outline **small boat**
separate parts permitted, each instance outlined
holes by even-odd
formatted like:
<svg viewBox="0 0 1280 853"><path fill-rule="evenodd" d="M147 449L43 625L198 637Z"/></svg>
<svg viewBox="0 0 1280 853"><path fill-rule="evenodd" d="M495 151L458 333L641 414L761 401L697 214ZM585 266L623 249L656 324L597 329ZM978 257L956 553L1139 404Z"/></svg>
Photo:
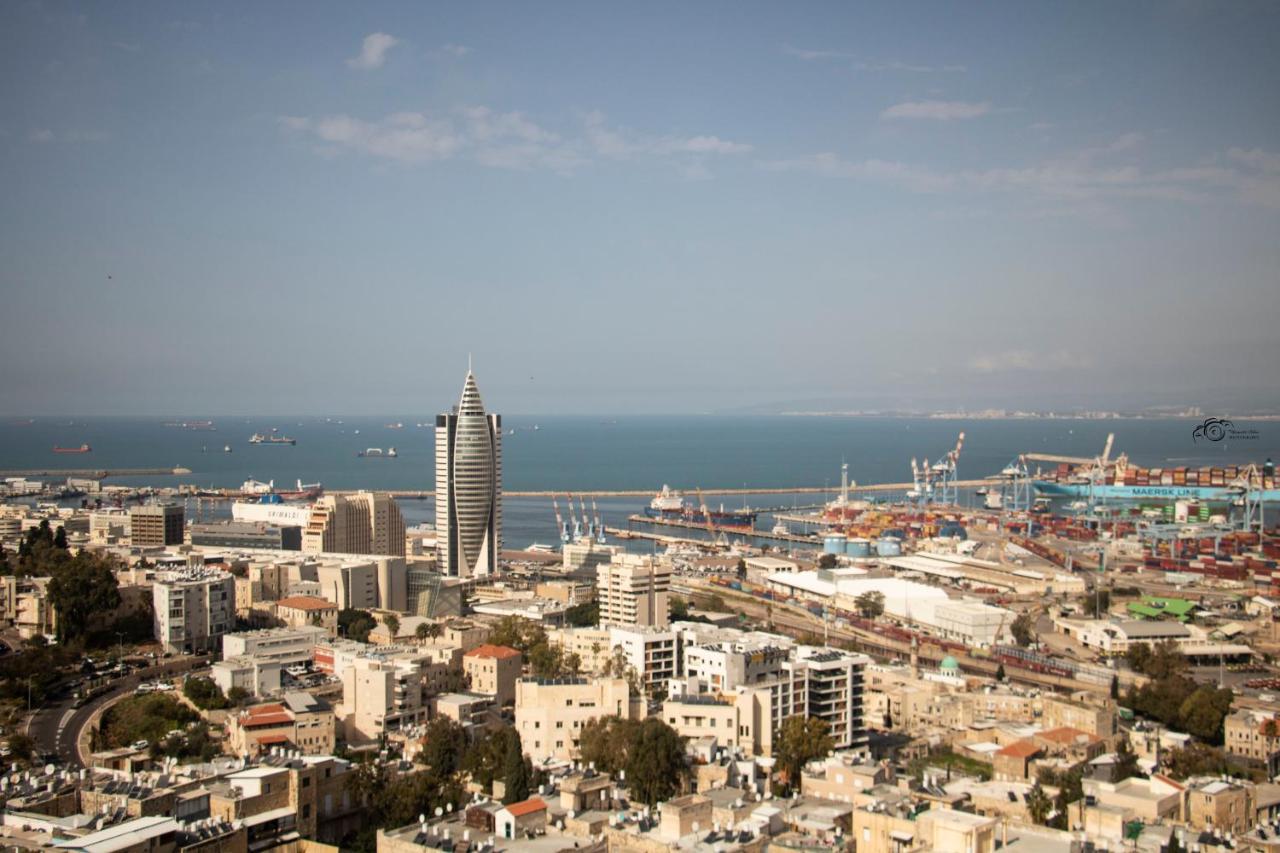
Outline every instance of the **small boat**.
<svg viewBox="0 0 1280 853"><path fill-rule="evenodd" d="M785 535L790 533L790 530L784 522L778 521L773 527L771 531L774 535Z"/></svg>
<svg viewBox="0 0 1280 853"><path fill-rule="evenodd" d="M362 451L358 451L356 455L361 458L395 458L399 455L394 447L390 447L385 451L381 448L368 448Z"/></svg>
<svg viewBox="0 0 1280 853"><path fill-rule="evenodd" d="M229 445L224 445L223 452L226 453L232 453L233 451L232 447L228 444Z"/></svg>

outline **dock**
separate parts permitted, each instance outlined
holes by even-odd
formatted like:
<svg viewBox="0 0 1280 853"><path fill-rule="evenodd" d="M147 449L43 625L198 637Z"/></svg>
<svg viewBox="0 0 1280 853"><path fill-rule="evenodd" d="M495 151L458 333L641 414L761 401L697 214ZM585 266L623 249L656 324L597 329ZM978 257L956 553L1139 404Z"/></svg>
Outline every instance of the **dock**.
<svg viewBox="0 0 1280 853"><path fill-rule="evenodd" d="M783 534L762 530L734 527L717 526L713 525L709 528L705 522L694 522L681 519L655 518L643 515L632 515L628 517L628 523L671 527L713 532L730 536L740 536L813 545L821 545L820 541L812 537L788 533ZM705 540L696 540L705 544Z"/></svg>
<svg viewBox="0 0 1280 853"><path fill-rule="evenodd" d="M184 467L167 468L109 469L13 469L0 471L0 477L34 477L104 479L112 477L167 476L180 476L192 474L191 470Z"/></svg>

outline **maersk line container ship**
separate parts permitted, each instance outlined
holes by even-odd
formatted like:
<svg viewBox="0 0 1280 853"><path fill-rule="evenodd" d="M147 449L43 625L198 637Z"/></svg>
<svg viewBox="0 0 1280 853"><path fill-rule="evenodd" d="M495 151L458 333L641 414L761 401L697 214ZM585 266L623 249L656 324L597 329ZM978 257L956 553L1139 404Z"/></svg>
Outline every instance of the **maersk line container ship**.
<svg viewBox="0 0 1280 853"><path fill-rule="evenodd" d="M1095 483L1090 483L1078 467L1061 463L1055 471L1032 481L1038 494L1049 497L1093 498L1126 501L1172 501L1185 500L1215 502L1231 502L1241 497L1247 477L1251 488L1261 493L1262 501L1280 503L1280 490L1272 460L1268 460L1264 465L1250 470L1250 466L1145 468L1117 464Z"/></svg>

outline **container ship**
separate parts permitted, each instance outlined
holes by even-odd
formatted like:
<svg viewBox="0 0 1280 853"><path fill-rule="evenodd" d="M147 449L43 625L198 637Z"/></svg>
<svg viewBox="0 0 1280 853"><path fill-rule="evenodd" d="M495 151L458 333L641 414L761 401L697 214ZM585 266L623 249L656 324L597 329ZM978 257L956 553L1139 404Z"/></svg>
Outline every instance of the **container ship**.
<svg viewBox="0 0 1280 853"><path fill-rule="evenodd" d="M285 445L292 446L296 445L296 439L287 436L274 434L264 435L256 432L249 440L249 443L257 445Z"/></svg>
<svg viewBox="0 0 1280 853"><path fill-rule="evenodd" d="M85 443L78 447L68 448L57 446L52 447L52 453L76 454L88 453L92 451L91 445Z"/></svg>
<svg viewBox="0 0 1280 853"><path fill-rule="evenodd" d="M1242 496L1246 483L1267 502L1280 502L1280 484L1277 480L1274 464L1269 460L1262 466L1143 468L1127 465L1123 456L1092 483L1084 468L1063 463L1056 470L1039 476L1032 481L1036 492L1047 497L1093 498L1126 501L1185 501L1233 502Z"/></svg>
<svg viewBox="0 0 1280 853"><path fill-rule="evenodd" d="M651 501L645 511L649 518L676 519L692 523L705 524L708 520L717 527L734 527L748 529L754 528L758 513L747 508L736 510L710 510L706 513L687 504L681 494L664 485Z"/></svg>

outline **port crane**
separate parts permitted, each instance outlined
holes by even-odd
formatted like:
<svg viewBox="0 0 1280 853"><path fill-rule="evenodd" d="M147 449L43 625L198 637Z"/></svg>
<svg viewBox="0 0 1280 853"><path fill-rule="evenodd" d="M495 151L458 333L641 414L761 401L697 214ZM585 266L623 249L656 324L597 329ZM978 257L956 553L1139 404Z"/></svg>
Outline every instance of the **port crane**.
<svg viewBox="0 0 1280 853"><path fill-rule="evenodd" d="M1001 508L1013 512L1028 512L1031 508L1033 500L1031 477L1027 463L1028 456L1025 454L1017 456L1000 471L1000 498Z"/></svg>
<svg viewBox="0 0 1280 853"><path fill-rule="evenodd" d="M592 508L595 537L595 541L600 544L606 544L606 533L604 525L601 522L595 499L593 496L592 504Z"/></svg>
<svg viewBox="0 0 1280 853"><path fill-rule="evenodd" d="M1260 533L1264 528L1263 489L1264 485L1260 470L1256 464L1250 463L1229 485L1240 492L1240 496L1232 501L1232 506L1242 510L1240 517L1240 530L1251 531L1256 527Z"/></svg>
<svg viewBox="0 0 1280 853"><path fill-rule="evenodd" d="M556 497L553 494L552 498L553 508L555 515L557 528L562 544L568 544L571 540L571 535L569 526L562 518Z"/></svg>
<svg viewBox="0 0 1280 853"><path fill-rule="evenodd" d="M951 505L958 503L957 472L957 465L962 449L965 436L965 432L960 432L955 447L929 469L933 479L937 481L940 492L939 500L942 504Z"/></svg>

